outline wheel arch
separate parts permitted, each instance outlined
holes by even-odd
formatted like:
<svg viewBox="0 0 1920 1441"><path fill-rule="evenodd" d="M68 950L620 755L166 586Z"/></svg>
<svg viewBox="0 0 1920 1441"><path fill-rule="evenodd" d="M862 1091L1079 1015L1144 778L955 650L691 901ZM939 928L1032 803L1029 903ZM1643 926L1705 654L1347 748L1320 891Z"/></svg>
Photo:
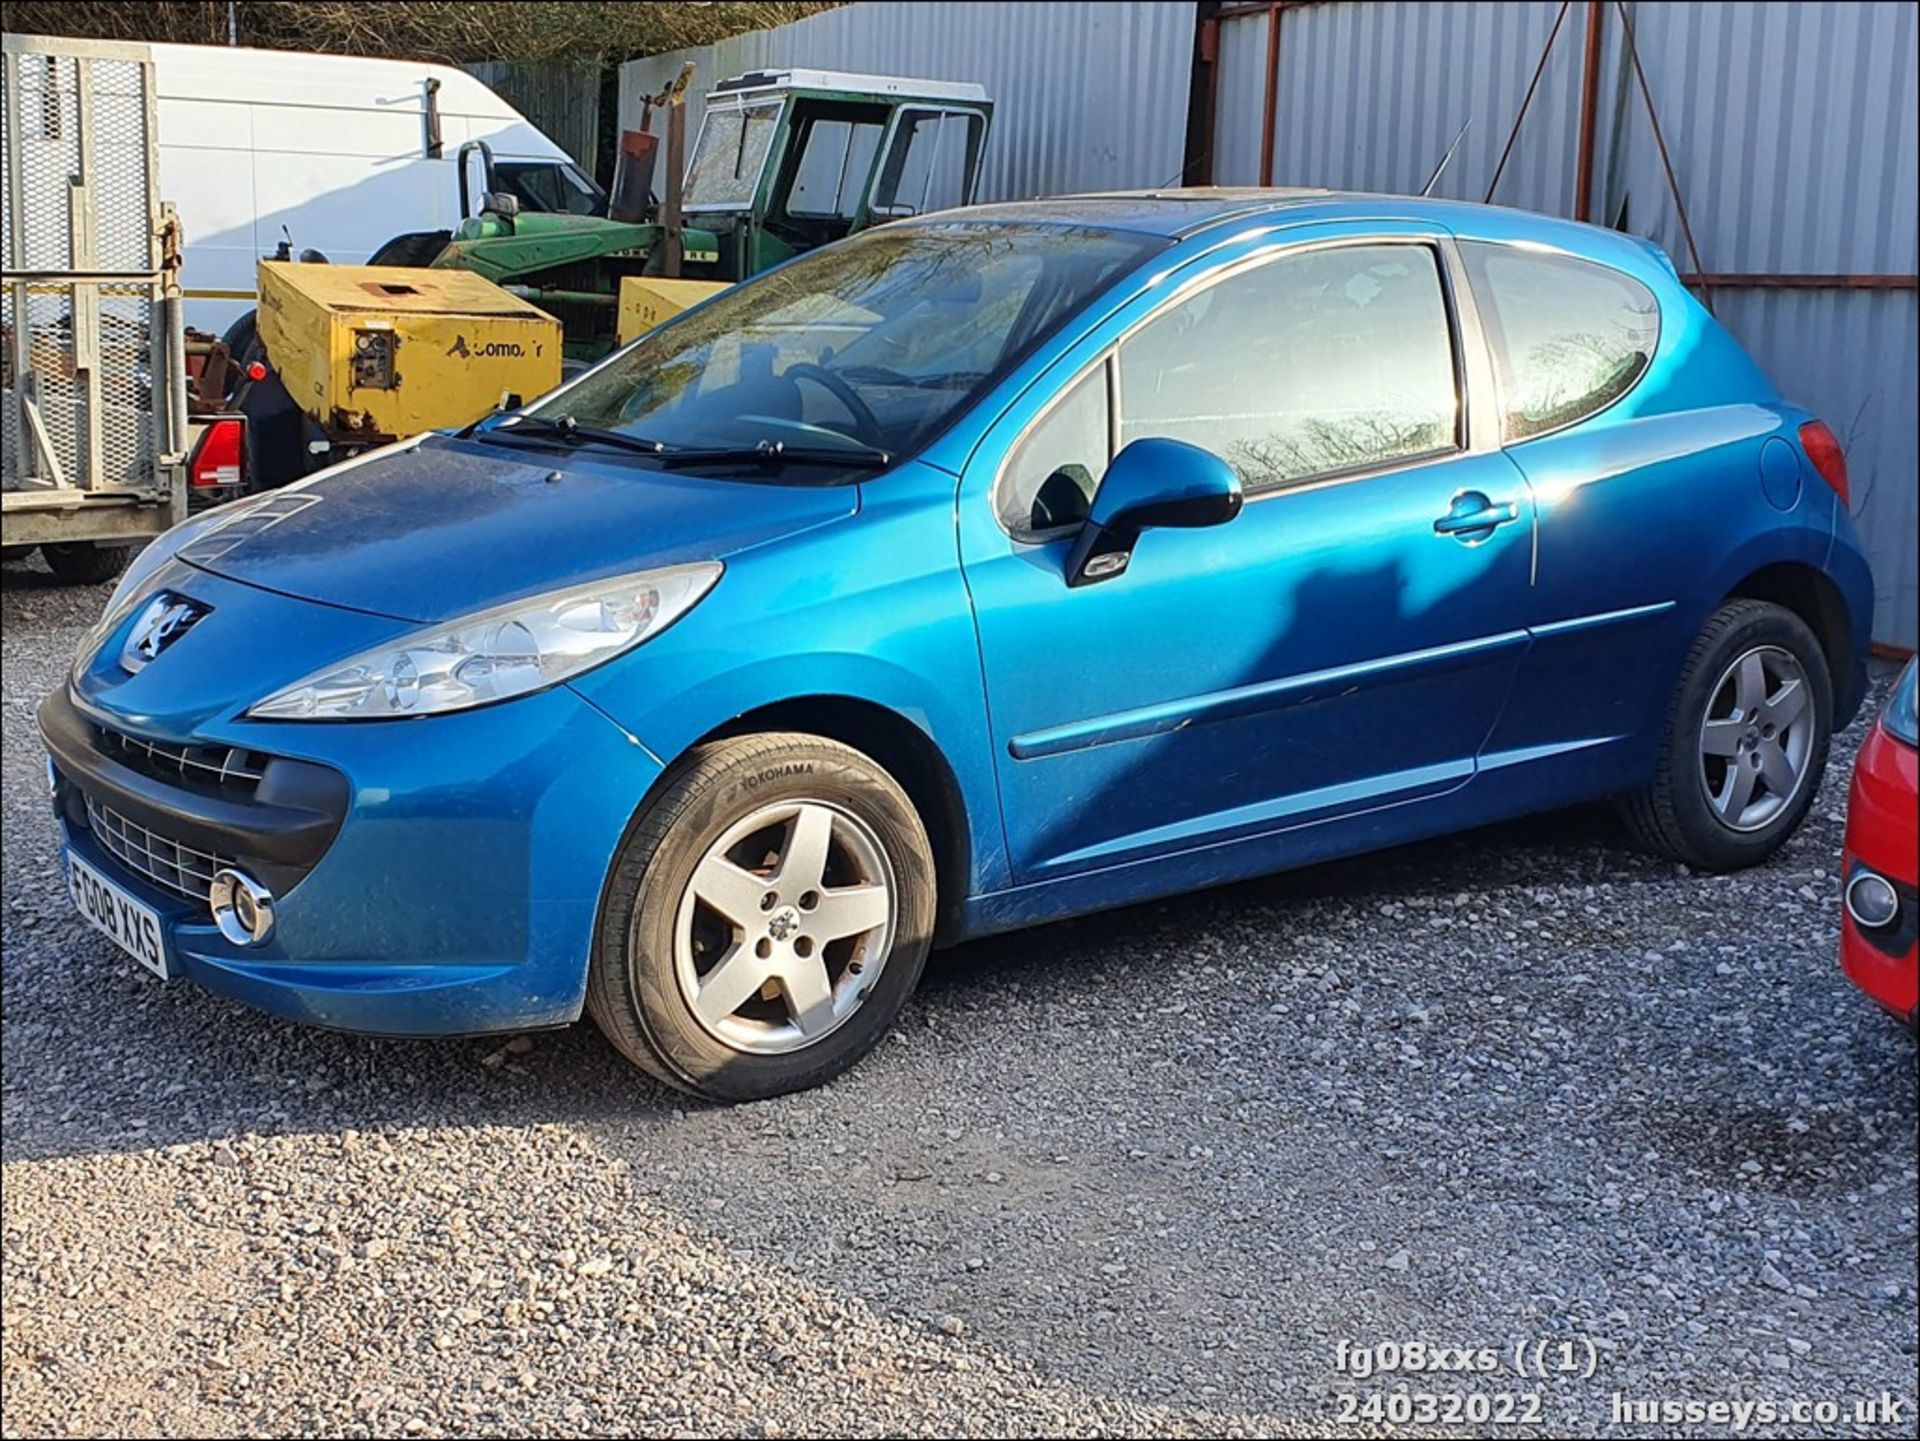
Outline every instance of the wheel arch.
<svg viewBox="0 0 1920 1441"><path fill-rule="evenodd" d="M1783 606L1807 624L1821 645L1837 693L1843 690L1853 667L1853 620L1848 604L1838 585L1820 569L1802 561L1774 561L1750 573L1728 590L1721 603L1737 599L1762 600Z"/></svg>
<svg viewBox="0 0 1920 1441"><path fill-rule="evenodd" d="M778 731L801 732L840 742L869 756L899 782L921 817L934 852L937 882L936 943L952 937L970 892L976 852L967 809L957 777L933 737L904 714L872 701L841 695L822 694L788 698L760 705L711 728L692 743L696 745L740 736Z"/></svg>

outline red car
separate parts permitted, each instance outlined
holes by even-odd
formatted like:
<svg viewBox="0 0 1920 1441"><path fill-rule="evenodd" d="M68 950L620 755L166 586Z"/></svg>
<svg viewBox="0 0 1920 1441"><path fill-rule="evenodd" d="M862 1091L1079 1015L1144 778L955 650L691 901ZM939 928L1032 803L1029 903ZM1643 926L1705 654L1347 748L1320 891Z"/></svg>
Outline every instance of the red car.
<svg viewBox="0 0 1920 1441"><path fill-rule="evenodd" d="M1916 715L1916 661L1909 661L1886 708L1859 752L1852 784L1842 872L1845 904L1840 958L1846 975L1867 995L1911 1027L1920 1008L1920 986L1916 970L1916 928L1920 921L1920 900L1916 899L1917 861L1917 774L1920 770Z"/></svg>

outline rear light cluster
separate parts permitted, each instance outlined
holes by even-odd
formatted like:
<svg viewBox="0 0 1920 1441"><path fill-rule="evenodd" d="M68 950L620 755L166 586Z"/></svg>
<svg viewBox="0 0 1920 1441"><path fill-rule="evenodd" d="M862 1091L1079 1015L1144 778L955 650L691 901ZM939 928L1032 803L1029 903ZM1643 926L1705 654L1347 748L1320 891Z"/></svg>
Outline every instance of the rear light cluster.
<svg viewBox="0 0 1920 1441"><path fill-rule="evenodd" d="M1802 425L1799 430L1799 437L1806 456L1820 475L1839 497L1843 505L1850 505L1849 478L1844 450L1825 422L1815 420Z"/></svg>
<svg viewBox="0 0 1920 1441"><path fill-rule="evenodd" d="M245 420L237 418L226 418L213 421L206 430L194 451L190 465L190 483L195 488L237 486L241 483L245 440Z"/></svg>

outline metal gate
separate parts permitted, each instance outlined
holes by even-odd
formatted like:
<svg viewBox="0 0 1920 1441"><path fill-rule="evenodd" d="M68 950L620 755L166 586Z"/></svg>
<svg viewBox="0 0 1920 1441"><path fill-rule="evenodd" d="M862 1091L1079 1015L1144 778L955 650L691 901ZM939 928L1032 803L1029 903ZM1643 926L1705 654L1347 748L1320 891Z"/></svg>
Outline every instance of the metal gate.
<svg viewBox="0 0 1920 1441"><path fill-rule="evenodd" d="M177 423L166 400L167 272L163 269L161 208L157 196L157 155L153 66L145 47L8 35L0 81L0 210L6 222L0 237L0 441L5 453L0 479L9 511L96 497L136 495L144 501L166 483L159 457L176 449Z"/></svg>

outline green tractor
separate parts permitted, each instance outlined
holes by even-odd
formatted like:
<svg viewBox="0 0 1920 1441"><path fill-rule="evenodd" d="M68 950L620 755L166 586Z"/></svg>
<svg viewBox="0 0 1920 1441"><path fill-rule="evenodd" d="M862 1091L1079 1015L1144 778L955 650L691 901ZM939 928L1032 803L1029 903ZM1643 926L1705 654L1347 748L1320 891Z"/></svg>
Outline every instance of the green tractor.
<svg viewBox="0 0 1920 1441"><path fill-rule="evenodd" d="M802 70L748 73L723 82L710 94L682 184L679 152L689 65L673 88L649 101L643 128L624 137L607 216L527 211L491 185L491 160L480 146L489 181L480 211L463 222L430 265L469 270L538 305L563 322L566 356L575 362L595 360L615 345L620 281L628 274L735 282L875 223L970 203L976 190L993 105L981 86ZM658 142L649 127L655 109L666 111L667 196L657 203L650 190Z"/></svg>
<svg viewBox="0 0 1920 1441"><path fill-rule="evenodd" d="M370 265L467 270L546 311L562 324L562 375L602 357L620 341L696 301L708 287L664 284L632 312L622 312L622 282L630 277L729 284L874 224L969 203L975 197L993 107L982 86L803 70L748 73L722 82L708 97L699 131L685 164L685 94L693 70L689 64L667 91L648 100L640 129L623 135L611 192L533 198L540 210L502 183L485 142L468 141L456 155L463 220L457 229L397 235L370 258ZM269 353L251 312L227 334L237 382L227 404L248 416L247 489L273 488L356 453L379 439L333 423L338 395L290 394L281 379L289 359ZM389 353L405 354L418 307L398 304L381 324ZM439 396L436 426L455 427L473 420L470 394L450 390ZM665 198L655 197L652 180L664 157ZM656 111L665 112L665 145L651 127ZM402 364L383 383L400 386L408 367ZM477 168L481 180L476 207L469 179ZM379 304L370 284L361 314Z"/></svg>

